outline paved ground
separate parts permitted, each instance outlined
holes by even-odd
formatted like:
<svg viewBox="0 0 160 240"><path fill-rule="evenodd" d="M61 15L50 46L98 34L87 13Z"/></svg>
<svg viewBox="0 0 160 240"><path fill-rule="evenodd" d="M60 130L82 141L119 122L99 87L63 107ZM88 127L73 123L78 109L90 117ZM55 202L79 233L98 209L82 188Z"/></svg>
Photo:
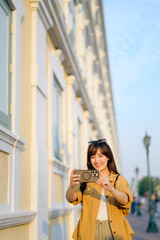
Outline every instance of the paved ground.
<svg viewBox="0 0 160 240"><path fill-rule="evenodd" d="M160 240L160 214L158 215L156 215L155 219L157 227L159 230L159 232L157 233L146 233L146 230L148 226L149 219L149 215L145 209L144 211L143 209L142 216L131 215L131 213L127 218L131 226L135 233L133 239L134 240Z"/></svg>

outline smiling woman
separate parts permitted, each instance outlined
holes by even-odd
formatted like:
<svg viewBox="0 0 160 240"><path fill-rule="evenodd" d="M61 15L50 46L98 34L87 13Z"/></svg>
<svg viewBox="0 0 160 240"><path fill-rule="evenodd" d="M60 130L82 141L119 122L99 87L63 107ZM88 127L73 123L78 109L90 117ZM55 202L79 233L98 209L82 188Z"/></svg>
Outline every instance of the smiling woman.
<svg viewBox="0 0 160 240"><path fill-rule="evenodd" d="M76 240L80 239L83 240L87 239L96 240L123 240L131 240L134 233L125 217L129 214L131 204L133 199L130 191L128 182L123 176L119 176L116 166L113 154L105 138L89 142L87 157L87 163L88 169L94 169L99 171L99 178L95 184L95 182L85 183L80 183L80 175L74 173L76 169L72 170L70 178L70 184L68 189L66 193L66 198L71 204L75 205L81 202L83 203L82 211L80 219L72 237Z"/></svg>

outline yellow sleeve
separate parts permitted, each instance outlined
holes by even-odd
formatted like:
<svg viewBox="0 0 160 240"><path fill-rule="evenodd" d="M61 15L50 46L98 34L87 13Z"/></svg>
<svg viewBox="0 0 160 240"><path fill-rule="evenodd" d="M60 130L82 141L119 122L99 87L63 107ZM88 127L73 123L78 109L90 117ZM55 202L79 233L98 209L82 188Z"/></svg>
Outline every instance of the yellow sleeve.
<svg viewBox="0 0 160 240"><path fill-rule="evenodd" d="M118 204L122 207L123 211L123 213L126 217L129 214L132 201L133 201L133 196L130 190L128 182L123 176L119 176L117 181L116 184L116 189L119 191L124 193L128 195L128 203L124 205L123 205L119 203Z"/></svg>
<svg viewBox="0 0 160 240"><path fill-rule="evenodd" d="M72 204L75 205L80 204L78 203L82 202L82 193L80 189L80 185L77 185L74 189L77 196L77 200L73 201Z"/></svg>

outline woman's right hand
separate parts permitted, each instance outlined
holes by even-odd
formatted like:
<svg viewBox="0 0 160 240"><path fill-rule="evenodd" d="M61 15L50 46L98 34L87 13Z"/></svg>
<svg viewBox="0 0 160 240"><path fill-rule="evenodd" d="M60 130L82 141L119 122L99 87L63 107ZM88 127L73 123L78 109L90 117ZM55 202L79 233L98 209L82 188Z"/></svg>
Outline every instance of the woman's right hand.
<svg viewBox="0 0 160 240"><path fill-rule="evenodd" d="M80 175L76 174L74 174L74 173L76 169L73 169L71 172L70 178L70 182L68 190L66 192L66 197L67 201L71 203L77 200L78 197L77 196L76 192L74 188L77 184L80 184Z"/></svg>
<svg viewBox="0 0 160 240"><path fill-rule="evenodd" d="M80 184L79 179L80 181L80 175L78 174L74 174L75 170L76 170L78 169L74 169L71 171L70 180L70 188L74 188L76 185Z"/></svg>

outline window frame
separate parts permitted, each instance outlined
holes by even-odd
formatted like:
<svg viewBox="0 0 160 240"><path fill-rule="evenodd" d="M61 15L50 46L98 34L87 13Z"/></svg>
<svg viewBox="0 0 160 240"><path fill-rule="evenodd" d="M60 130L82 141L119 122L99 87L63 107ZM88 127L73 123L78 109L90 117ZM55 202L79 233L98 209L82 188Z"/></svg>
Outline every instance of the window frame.
<svg viewBox="0 0 160 240"><path fill-rule="evenodd" d="M12 75L11 70L12 52L12 34L11 30L12 22L12 10L6 1L2 0L0 3L1 8L2 8L8 17L8 43L7 50L8 54L7 59L8 64L7 68L8 72L7 81L7 85L8 91L7 89L8 97L7 96L8 103L8 114L5 113L0 110L0 125L8 129L11 129L11 79Z"/></svg>
<svg viewBox="0 0 160 240"><path fill-rule="evenodd" d="M54 144L54 154L57 159L61 161L62 161L62 128L61 130L62 122L62 89L57 78L56 74L54 73L53 77L54 93L54 113L55 111L54 120L54 134L53 138ZM59 108L60 105L60 110Z"/></svg>

